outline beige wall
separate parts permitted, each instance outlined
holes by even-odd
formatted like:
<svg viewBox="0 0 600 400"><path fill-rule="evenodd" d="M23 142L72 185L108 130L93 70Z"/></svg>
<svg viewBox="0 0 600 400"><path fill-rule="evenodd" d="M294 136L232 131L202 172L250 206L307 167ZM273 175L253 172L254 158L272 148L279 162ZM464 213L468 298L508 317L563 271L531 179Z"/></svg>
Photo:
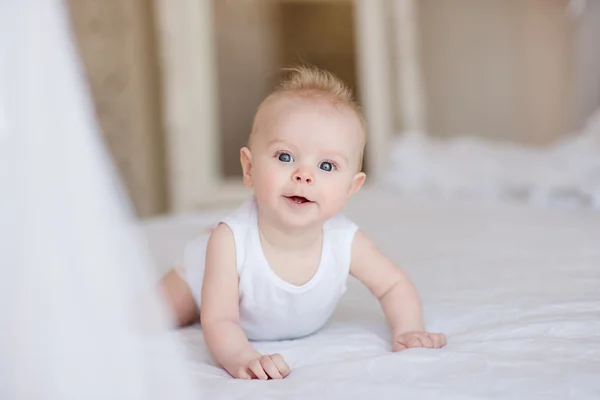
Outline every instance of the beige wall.
<svg viewBox="0 0 600 400"><path fill-rule="evenodd" d="M571 33L566 10L568 0L418 0L419 44L423 69L427 132L437 136L476 135L496 139L505 139L534 144L548 143L565 133L570 122L571 60Z"/></svg>
<svg viewBox="0 0 600 400"><path fill-rule="evenodd" d="M101 129L123 179L136 211L143 217L163 212L165 208L165 192L159 85L155 54L154 28L152 14L152 0L70 0L69 3L74 30L95 103L95 107Z"/></svg>

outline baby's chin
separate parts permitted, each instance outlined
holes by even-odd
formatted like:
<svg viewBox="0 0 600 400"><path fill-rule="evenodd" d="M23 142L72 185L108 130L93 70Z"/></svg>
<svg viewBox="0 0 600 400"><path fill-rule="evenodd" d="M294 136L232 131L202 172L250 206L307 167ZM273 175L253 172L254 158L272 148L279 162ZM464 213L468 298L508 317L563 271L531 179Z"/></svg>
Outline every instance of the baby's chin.
<svg viewBox="0 0 600 400"><path fill-rule="evenodd" d="M290 229L307 229L313 227L320 227L337 214L336 210L329 210L319 207L319 204L310 205L313 209L303 215L299 214L282 213L280 216L281 224Z"/></svg>
<svg viewBox="0 0 600 400"><path fill-rule="evenodd" d="M313 203L300 205L288 204L282 204L282 207L277 207L264 214L264 217L269 219L271 223L279 226L287 230L301 230L319 226L325 222L327 218L323 216L318 203L312 202Z"/></svg>

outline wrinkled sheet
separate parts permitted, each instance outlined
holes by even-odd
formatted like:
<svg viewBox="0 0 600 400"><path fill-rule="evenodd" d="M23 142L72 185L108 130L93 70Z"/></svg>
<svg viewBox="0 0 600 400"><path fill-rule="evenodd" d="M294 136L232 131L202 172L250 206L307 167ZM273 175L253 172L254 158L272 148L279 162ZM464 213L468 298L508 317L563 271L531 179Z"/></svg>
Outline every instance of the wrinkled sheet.
<svg viewBox="0 0 600 400"><path fill-rule="evenodd" d="M193 374L199 399L291 398L296 399L497 399L585 399L600 398L600 214L591 210L544 210L521 204L454 203L402 197L395 194L366 190L356 195L346 211L414 281L421 295L428 329L446 333L449 345L440 350L412 349L392 354L388 327L376 301L360 283L350 277L349 288L329 326L316 334L300 340L255 344L260 351L281 353L292 368L291 376L279 381L241 381L232 379L210 359L198 325L173 333L183 340L189 352L188 370ZM145 229L157 260L163 265L177 261L181 247L208 223L228 210L157 219L146 222Z"/></svg>

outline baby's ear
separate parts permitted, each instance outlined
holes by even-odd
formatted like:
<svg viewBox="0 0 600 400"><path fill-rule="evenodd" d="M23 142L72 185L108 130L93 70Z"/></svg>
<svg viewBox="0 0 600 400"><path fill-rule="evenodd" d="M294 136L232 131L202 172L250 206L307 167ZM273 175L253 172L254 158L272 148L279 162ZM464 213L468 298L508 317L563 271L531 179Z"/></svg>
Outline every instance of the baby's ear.
<svg viewBox="0 0 600 400"><path fill-rule="evenodd" d="M348 195L348 197L352 196L354 194L361 188L364 183L366 179L366 174L362 172L358 172L355 176L352 181Z"/></svg>
<svg viewBox="0 0 600 400"><path fill-rule="evenodd" d="M252 158L250 150L248 147L243 147L240 151L240 159L242 167L243 177L243 183L246 188L250 188L253 186L252 181L251 168L252 170Z"/></svg>

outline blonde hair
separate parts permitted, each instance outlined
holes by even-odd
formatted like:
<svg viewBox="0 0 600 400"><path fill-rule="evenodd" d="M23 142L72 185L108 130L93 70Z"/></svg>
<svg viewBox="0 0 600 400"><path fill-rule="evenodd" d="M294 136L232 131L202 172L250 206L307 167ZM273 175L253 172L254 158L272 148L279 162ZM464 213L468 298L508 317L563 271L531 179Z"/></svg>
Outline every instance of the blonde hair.
<svg viewBox="0 0 600 400"><path fill-rule="evenodd" d="M280 82L273 92L262 101L257 110L248 143L250 142L256 130L256 116L263 106L270 100L283 94L290 94L307 98L324 100L329 102L337 107L344 107L348 108L354 112L360 122L363 133L363 145L361 149L359 164L359 170L362 169L362 165L364 146L366 142L366 122L360 107L351 90L342 80L332 73L314 66L295 66L282 69L284 71L289 72L288 76Z"/></svg>

